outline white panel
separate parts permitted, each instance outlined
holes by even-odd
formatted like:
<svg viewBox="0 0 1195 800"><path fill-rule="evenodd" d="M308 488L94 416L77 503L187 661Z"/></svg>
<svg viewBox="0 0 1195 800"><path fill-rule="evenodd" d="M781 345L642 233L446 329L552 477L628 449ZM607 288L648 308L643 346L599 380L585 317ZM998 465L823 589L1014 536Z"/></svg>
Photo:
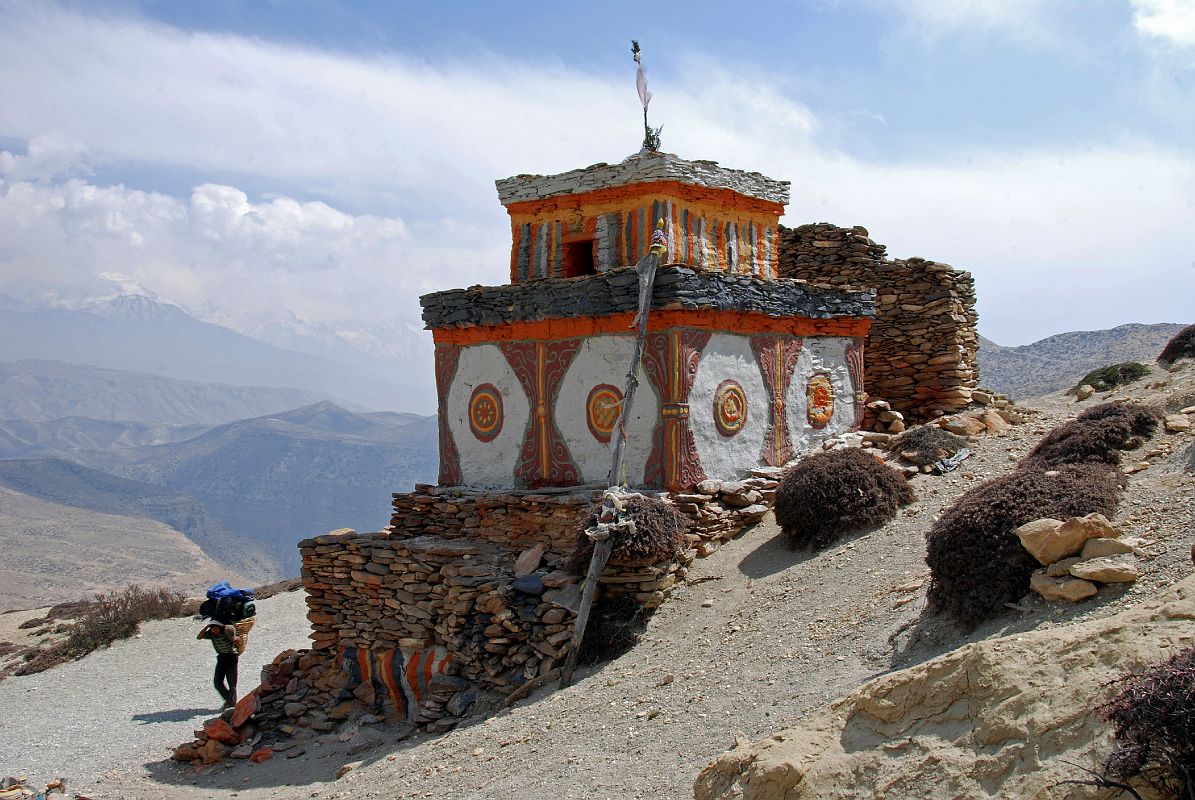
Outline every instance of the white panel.
<svg viewBox="0 0 1195 800"><path fill-rule="evenodd" d="M850 429L854 422L853 401L855 390L846 361L846 351L853 339L841 337L809 337L804 339L792 381L789 387L786 402L787 421L796 454L802 455L825 440ZM828 424L822 429L813 428L807 420L807 384L810 376L818 373L828 374L834 391L834 412Z"/></svg>
<svg viewBox="0 0 1195 800"><path fill-rule="evenodd" d="M752 468L760 465L760 456L770 420L769 394L764 385L760 369L747 336L714 333L702 354L689 399L689 423L694 435L697 449L704 470L708 476L721 479L745 477ZM714 413L714 397L719 385L728 378L738 381L743 388L747 401L746 422L736 435L727 438L716 427Z"/></svg>
<svg viewBox="0 0 1195 800"><path fill-rule="evenodd" d="M581 482L599 483L607 480L611 462L611 445L595 438L589 428L586 405L590 391L598 384L610 384L622 391L625 387L626 375L634 349L634 339L630 336L607 335L587 338L580 347L561 382L554 409L555 422L579 470ZM625 458L627 481L633 485L642 485L645 466L651 450L652 434L660 415L660 403L653 387L642 372L627 427L628 441Z"/></svg>
<svg viewBox="0 0 1195 800"><path fill-rule="evenodd" d="M513 471L516 466L529 419L530 403L517 377L499 348L491 343L462 348L457 369L446 399L448 424L459 452L462 484L496 488L511 488L514 484ZM504 419L500 433L490 442L481 442L470 429L468 405L475 387L486 383L493 384L502 396Z"/></svg>

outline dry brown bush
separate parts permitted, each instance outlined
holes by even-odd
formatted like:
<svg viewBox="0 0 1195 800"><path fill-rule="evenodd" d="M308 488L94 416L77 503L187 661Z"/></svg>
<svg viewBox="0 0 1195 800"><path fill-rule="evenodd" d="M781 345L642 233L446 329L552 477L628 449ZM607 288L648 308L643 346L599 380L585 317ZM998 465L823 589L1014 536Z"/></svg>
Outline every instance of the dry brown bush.
<svg viewBox="0 0 1195 800"><path fill-rule="evenodd" d="M655 563L680 556L686 548L685 534L688 528L688 520L671 505L659 499L632 494L624 499L624 515L635 522L635 530L632 535L618 530L613 536L613 546L608 564L624 566L635 566ZM590 511L579 531L572 554L564 567L575 574L585 574L593 554L593 543L584 531L597 523L602 504L596 504Z"/></svg>
<svg viewBox="0 0 1195 800"><path fill-rule="evenodd" d="M966 438L945 430L936 424L916 426L902 434L890 449L899 454L903 460L919 467L929 465L954 455L968 444Z"/></svg>
<svg viewBox="0 0 1195 800"><path fill-rule="evenodd" d="M1138 674L1128 674L1120 677L1121 691L1100 709L1105 719L1113 723L1116 747L1102 765L1104 775L1116 781L1139 779L1152 788L1158 797L1195 799L1195 648L1188 648Z"/></svg>
<svg viewBox="0 0 1195 800"><path fill-rule="evenodd" d="M786 472L781 479L776 498L775 515L783 533L794 547L823 548L843 535L884 523L894 516L898 508L913 501L914 493L902 474L859 449L848 448L815 454L802 460Z"/></svg>
<svg viewBox="0 0 1195 800"><path fill-rule="evenodd" d="M1143 439L1155 431L1161 416L1159 411L1149 406L1126 403L1105 403L1087 410L1074 419L1051 430L1020 463L1024 466L1047 468L1066 464L1101 463L1116 465L1120 463L1120 451L1140 446Z"/></svg>
<svg viewBox="0 0 1195 800"><path fill-rule="evenodd" d="M1181 359L1195 359L1195 325L1189 325L1170 339L1158 357L1157 362L1164 367L1168 367Z"/></svg>
<svg viewBox="0 0 1195 800"><path fill-rule="evenodd" d="M964 494L944 511L928 532L926 562L932 573L927 595L931 611L946 613L970 627L1003 611L1005 603L1015 601L1029 591L1029 577L1039 565L1014 534L1017 527L1044 516L1060 519L1097 512L1113 518L1123 486L1123 476L1115 467L1102 463L1084 464L1064 464L1052 470L1032 464L985 482Z"/></svg>

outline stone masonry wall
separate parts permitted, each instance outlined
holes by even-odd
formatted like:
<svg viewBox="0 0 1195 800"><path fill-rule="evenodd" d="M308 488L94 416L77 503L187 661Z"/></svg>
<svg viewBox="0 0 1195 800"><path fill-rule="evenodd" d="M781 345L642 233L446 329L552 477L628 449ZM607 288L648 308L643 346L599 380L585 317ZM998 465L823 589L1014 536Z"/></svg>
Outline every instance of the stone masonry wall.
<svg viewBox="0 0 1195 800"><path fill-rule="evenodd" d="M881 398L906 415L922 419L951 413L971 404L971 394L978 384L977 339L974 282L970 273L920 258L886 260L886 248L872 241L863 227L841 228L825 222L781 229L780 276L843 288L873 288L876 292L876 315L868 336L865 353L865 389L872 397Z"/></svg>

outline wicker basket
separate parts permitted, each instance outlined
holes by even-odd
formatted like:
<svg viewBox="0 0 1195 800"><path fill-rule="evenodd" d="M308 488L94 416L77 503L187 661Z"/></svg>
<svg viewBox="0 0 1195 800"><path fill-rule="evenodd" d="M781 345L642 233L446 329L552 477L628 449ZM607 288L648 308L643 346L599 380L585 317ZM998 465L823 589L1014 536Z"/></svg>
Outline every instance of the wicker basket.
<svg viewBox="0 0 1195 800"><path fill-rule="evenodd" d="M249 632L254 626L256 619L255 617L249 617L234 624L235 632L235 645L238 655L243 653L247 649Z"/></svg>

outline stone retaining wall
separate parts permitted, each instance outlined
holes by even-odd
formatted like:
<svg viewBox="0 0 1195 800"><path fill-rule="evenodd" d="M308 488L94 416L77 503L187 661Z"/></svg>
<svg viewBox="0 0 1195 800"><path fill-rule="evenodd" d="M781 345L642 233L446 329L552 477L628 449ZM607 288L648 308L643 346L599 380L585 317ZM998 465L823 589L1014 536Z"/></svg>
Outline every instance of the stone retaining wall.
<svg viewBox="0 0 1195 800"><path fill-rule="evenodd" d="M918 258L887 260L885 247L872 241L863 227L841 228L824 222L781 230L780 277L800 279L841 289L872 288L876 291L876 315L868 336L865 355L865 386L870 395L884 399L904 415L922 419L951 413L969 405L979 379L977 358L978 340L974 282L970 274L943 264Z"/></svg>

